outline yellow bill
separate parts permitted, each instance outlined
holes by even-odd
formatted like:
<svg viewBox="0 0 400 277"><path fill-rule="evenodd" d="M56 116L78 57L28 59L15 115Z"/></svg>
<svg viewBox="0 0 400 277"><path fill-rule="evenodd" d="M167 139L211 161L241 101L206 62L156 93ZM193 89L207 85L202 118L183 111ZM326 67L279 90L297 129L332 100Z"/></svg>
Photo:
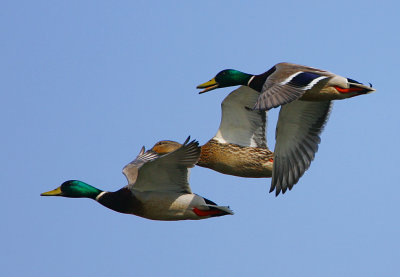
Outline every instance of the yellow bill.
<svg viewBox="0 0 400 277"><path fill-rule="evenodd" d="M61 187L59 187L55 189L50 191L39 194L42 196L58 196L62 195Z"/></svg>
<svg viewBox="0 0 400 277"><path fill-rule="evenodd" d="M204 90L200 91L199 94L215 89L219 87L219 85L216 81L215 78L214 78L209 81L204 83L197 86L196 88L200 89L204 88Z"/></svg>

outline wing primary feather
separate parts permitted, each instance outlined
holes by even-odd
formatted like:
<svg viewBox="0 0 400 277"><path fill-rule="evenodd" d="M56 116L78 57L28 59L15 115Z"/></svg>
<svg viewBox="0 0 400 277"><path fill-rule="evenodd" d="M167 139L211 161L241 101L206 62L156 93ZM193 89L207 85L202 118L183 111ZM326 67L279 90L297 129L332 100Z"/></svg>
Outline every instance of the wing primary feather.
<svg viewBox="0 0 400 277"><path fill-rule="evenodd" d="M287 184L290 188L291 184L295 181L295 176L294 172L295 170L295 166L294 162L295 160L293 156L293 153L290 153L290 158L288 158L288 169L289 167L288 174L288 179Z"/></svg>
<svg viewBox="0 0 400 277"><path fill-rule="evenodd" d="M154 153L158 157L147 162L137 169L138 173L134 184L129 187L132 189L142 191L171 191L176 192L191 193L191 190L188 181L189 168L193 167L197 162L200 156L201 149L198 142L195 140L190 141L190 136L180 148L167 154L160 156ZM146 155L149 151L143 155Z"/></svg>
<svg viewBox="0 0 400 277"><path fill-rule="evenodd" d="M190 137L189 135L183 144L184 145L185 145L189 142L190 138Z"/></svg>
<svg viewBox="0 0 400 277"><path fill-rule="evenodd" d="M273 176L272 185L277 191L280 187L283 194L289 187L289 191L294 186L309 167L311 163L314 159L319 147L321 140L320 135L327 121L332 105L330 101L322 102L294 101L281 107L276 132L275 158L273 170Z"/></svg>

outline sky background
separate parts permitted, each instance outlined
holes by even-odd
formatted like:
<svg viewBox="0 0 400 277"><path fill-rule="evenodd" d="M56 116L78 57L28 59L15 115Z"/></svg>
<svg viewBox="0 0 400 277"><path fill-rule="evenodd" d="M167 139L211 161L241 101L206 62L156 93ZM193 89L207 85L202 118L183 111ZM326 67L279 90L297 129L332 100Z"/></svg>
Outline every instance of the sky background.
<svg viewBox="0 0 400 277"><path fill-rule="evenodd" d="M77 1L7 1L2 1L0 12L0 119L3 132L0 138L1 193L0 264L2 276L334 276L396 276L400 270L399 215L399 94L398 87L400 55L399 1ZM193 191L221 205L230 205L236 215L197 221L159 222L114 212L89 199L41 198L39 193L56 188L65 180L78 179L104 190L114 191L127 184L121 172L123 166L135 158L144 144L148 149L159 140L168 139L183 142L189 134L203 145L216 133L220 120L220 102L235 88L226 88L199 95L196 85L207 81L222 69L231 68L258 74L283 61L321 68L374 86L377 92L335 103L314 162L292 191L278 197L268 193L271 179L248 179L224 175L199 167L192 169L190 183ZM275 126L278 109L269 112L268 144L273 150Z"/></svg>

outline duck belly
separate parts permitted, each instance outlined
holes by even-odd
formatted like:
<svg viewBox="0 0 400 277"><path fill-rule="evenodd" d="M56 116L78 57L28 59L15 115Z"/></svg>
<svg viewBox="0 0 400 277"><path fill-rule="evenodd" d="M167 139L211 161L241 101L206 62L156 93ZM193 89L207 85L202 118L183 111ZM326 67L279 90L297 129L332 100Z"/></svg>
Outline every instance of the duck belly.
<svg viewBox="0 0 400 277"><path fill-rule="evenodd" d="M197 206L201 206L206 204L203 198L197 195L193 194L188 194L168 192L144 192L140 193L134 193L143 204L143 210L136 215L146 218L154 220L163 220L167 221L180 220L192 220L203 219L197 215L193 212L193 208Z"/></svg>
<svg viewBox="0 0 400 277"><path fill-rule="evenodd" d="M304 93L302 97L299 98L299 100L312 101L323 101L338 100L347 98L351 97L355 93L345 94L339 93L335 88L331 86L328 86L321 89L312 89Z"/></svg>
<svg viewBox="0 0 400 277"><path fill-rule="evenodd" d="M242 177L261 178L272 177L273 154L268 148L248 147L227 143L223 144L213 140L202 146L201 155L197 165L211 169L219 172L225 174Z"/></svg>

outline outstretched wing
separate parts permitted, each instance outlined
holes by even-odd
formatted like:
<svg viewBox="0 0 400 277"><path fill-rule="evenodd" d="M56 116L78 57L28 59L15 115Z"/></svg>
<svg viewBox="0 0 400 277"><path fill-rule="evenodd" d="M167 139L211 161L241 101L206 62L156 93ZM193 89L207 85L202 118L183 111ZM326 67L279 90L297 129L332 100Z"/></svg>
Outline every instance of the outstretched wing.
<svg viewBox="0 0 400 277"><path fill-rule="evenodd" d="M122 173L126 176L128 183L128 185L134 184L136 181L138 175L138 171L140 167L144 165L147 162L155 159L159 156L155 153L156 152L150 151L145 152L145 147L142 147L142 148L135 160L128 164L124 167Z"/></svg>
<svg viewBox="0 0 400 277"><path fill-rule="evenodd" d="M191 193L191 190L188 181L189 168L193 167L197 162L199 158L201 149L198 142L194 140L188 143L190 136L180 148L170 153L161 156L155 159L150 160L143 164L138 170L138 174L136 181L133 185L133 189L141 191L169 191Z"/></svg>
<svg viewBox="0 0 400 277"><path fill-rule="evenodd" d="M309 167L318 149L318 145L320 142L320 135L323 130L324 126L328 119L332 104L331 101L318 102L300 101L295 101L281 107L276 132L276 142L274 154L274 159L273 172L270 193L276 188L276 196L281 192L285 193L288 188L291 189L297 183L299 179Z"/></svg>
<svg viewBox="0 0 400 277"><path fill-rule="evenodd" d="M221 105L222 113L221 121L218 132L214 138L222 143L227 142L243 146L267 148L266 139L265 137L267 113L264 111L254 110L252 109L256 102L260 94L252 88L246 86L242 86L231 92L223 101Z"/></svg>
<svg viewBox="0 0 400 277"><path fill-rule="evenodd" d="M254 106L254 109L261 110L266 110L290 103L291 102L300 98L307 90L311 89L317 85L321 87L328 82L330 78L335 75L330 72L309 67L287 63L280 63L275 66L276 70L269 76L263 86L261 95Z"/></svg>

